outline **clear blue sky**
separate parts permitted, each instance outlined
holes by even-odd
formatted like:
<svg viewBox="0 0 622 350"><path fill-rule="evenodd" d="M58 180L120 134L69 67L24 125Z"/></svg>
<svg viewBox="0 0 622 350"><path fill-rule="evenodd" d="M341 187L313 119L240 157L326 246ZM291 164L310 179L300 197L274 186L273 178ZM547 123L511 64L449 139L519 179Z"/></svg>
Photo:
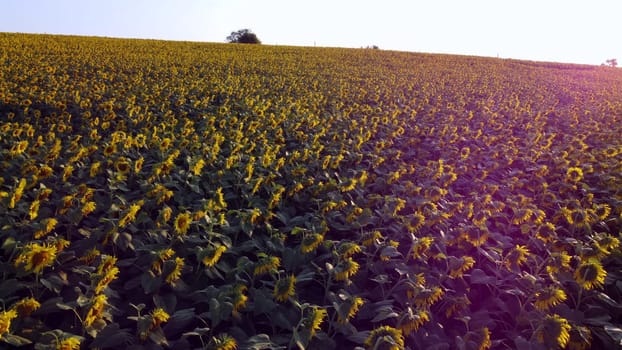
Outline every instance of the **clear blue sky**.
<svg viewBox="0 0 622 350"><path fill-rule="evenodd" d="M0 0L0 32L21 32L198 41L223 42L232 31L248 27L255 32L264 44L355 47L376 45L383 49L440 53L450 53L580 63L599 64L610 58L616 58L622 62L621 25L622 1L618 0L410 0L214 0Z"/></svg>

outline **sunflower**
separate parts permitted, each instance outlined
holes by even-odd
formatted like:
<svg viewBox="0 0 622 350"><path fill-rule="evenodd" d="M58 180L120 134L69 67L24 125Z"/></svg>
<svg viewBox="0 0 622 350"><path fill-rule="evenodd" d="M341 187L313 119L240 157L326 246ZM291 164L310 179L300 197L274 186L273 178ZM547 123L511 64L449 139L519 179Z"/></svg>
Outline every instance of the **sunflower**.
<svg viewBox="0 0 622 350"><path fill-rule="evenodd" d="M373 231L367 233L363 235L362 240L362 245L368 247L379 241L379 240L383 238L382 233L379 231Z"/></svg>
<svg viewBox="0 0 622 350"><path fill-rule="evenodd" d="M41 304L35 299L31 297L22 299L13 305L12 309L16 310L19 316L23 318L30 316L30 314L40 308Z"/></svg>
<svg viewBox="0 0 622 350"><path fill-rule="evenodd" d="M118 225L120 226L118 227L123 227L130 223L134 221L136 217L136 215L141 208L144 203L144 200L140 200L135 203L131 205L130 206L130 207L124 215L119 221Z"/></svg>
<svg viewBox="0 0 622 350"><path fill-rule="evenodd" d="M547 315L541 322L535 333L539 342L544 344L548 348L557 348L557 346L564 348L567 344L570 338L571 325L566 319L556 314L551 315Z"/></svg>
<svg viewBox="0 0 622 350"><path fill-rule="evenodd" d="M258 276L269 272L274 271L279 267L281 262L279 257L273 256L269 256L265 255L267 256L262 256L255 266L253 273L254 276Z"/></svg>
<svg viewBox="0 0 622 350"><path fill-rule="evenodd" d="M81 212L83 216L86 216L93 212L96 208L96 202L92 201L89 201L85 203L81 209Z"/></svg>
<svg viewBox="0 0 622 350"><path fill-rule="evenodd" d="M144 162L144 157L141 157L136 160L135 159L134 166L134 173L138 174L141 172Z"/></svg>
<svg viewBox="0 0 622 350"><path fill-rule="evenodd" d="M56 258L57 248L53 245L46 244L41 245L37 243L28 243L23 249L19 256L15 259L15 266L23 266L26 272L33 272L38 275L44 268L53 264Z"/></svg>
<svg viewBox="0 0 622 350"><path fill-rule="evenodd" d="M165 152L170 146L172 142L172 141L170 138L166 137L161 140L159 147L162 152Z"/></svg>
<svg viewBox="0 0 622 350"><path fill-rule="evenodd" d="M290 275L280 279L276 283L273 291L273 295L276 300L280 302L284 302L286 301L295 294L295 288L296 278L294 275Z"/></svg>
<svg viewBox="0 0 622 350"><path fill-rule="evenodd" d="M426 219L425 217L421 212L417 211L411 215L408 221L407 226L408 230L412 233L419 231L424 224Z"/></svg>
<svg viewBox="0 0 622 350"><path fill-rule="evenodd" d="M424 310L413 311L410 307L403 317L399 322L399 327L403 334L408 335L415 331L425 323L430 320L430 316L428 311Z"/></svg>
<svg viewBox="0 0 622 350"><path fill-rule="evenodd" d="M59 350L80 350L80 347L81 339L77 337L68 337L63 339L59 341L57 341L56 349Z"/></svg>
<svg viewBox="0 0 622 350"><path fill-rule="evenodd" d="M146 143L146 136L143 134L139 134L135 136L133 140L134 140L134 145L139 148L145 147Z"/></svg>
<svg viewBox="0 0 622 350"><path fill-rule="evenodd" d="M119 157L114 163L114 167L117 172L124 175L130 172L131 168L130 162L127 158L123 157Z"/></svg>
<svg viewBox="0 0 622 350"><path fill-rule="evenodd" d="M311 338L313 337L320 328L322 323L327 315L327 310L322 308L317 307L313 307L310 314L307 319L306 322L308 326Z"/></svg>
<svg viewBox="0 0 622 350"><path fill-rule="evenodd" d="M475 247L479 247L485 243L488 240L489 236L488 232L480 226L481 227L471 227L466 230L459 236L464 240L470 244Z"/></svg>
<svg viewBox="0 0 622 350"><path fill-rule="evenodd" d="M48 188L43 188L38 192L37 196L37 200L44 201L48 200L53 191L52 189Z"/></svg>
<svg viewBox="0 0 622 350"><path fill-rule="evenodd" d="M241 309L245 307L248 300L248 296L244 294L248 289L247 285L239 284L233 289L232 301L233 307L233 311L237 313Z"/></svg>
<svg viewBox="0 0 622 350"><path fill-rule="evenodd" d="M598 219L598 220L602 221L606 219L609 216L611 212L611 208L608 204L604 203L603 204L595 205L594 208L594 213Z"/></svg>
<svg viewBox="0 0 622 350"><path fill-rule="evenodd" d="M581 168L575 167L571 167L567 169L566 174L566 180L567 180L574 183L581 181L583 177L583 172Z"/></svg>
<svg viewBox="0 0 622 350"><path fill-rule="evenodd" d="M84 320L84 326L88 327L92 326L95 322L103 317L103 312L104 308L107 304L107 298L105 294L99 294L94 297L91 301L91 306L88 311Z"/></svg>
<svg viewBox="0 0 622 350"><path fill-rule="evenodd" d="M188 213L182 213L178 214L174 221L174 228L177 233L181 235L185 235L187 232L190 226L191 222L191 215Z"/></svg>
<svg viewBox="0 0 622 350"><path fill-rule="evenodd" d="M603 255L608 255L614 250L619 247L620 243L619 238L615 237L608 234L602 234L601 236L596 238L594 244L597 249L602 252Z"/></svg>
<svg viewBox="0 0 622 350"><path fill-rule="evenodd" d="M540 290L535 293L535 299L534 304L535 308L541 311L547 311L550 307L555 306L562 302L566 300L567 296L563 289L562 289L557 286L551 285Z"/></svg>
<svg viewBox="0 0 622 350"><path fill-rule="evenodd" d="M475 343L477 347L475 348L478 350L483 350L490 349L492 345L490 338L491 333L488 327L483 327L476 331L471 331L466 334L465 339L466 343Z"/></svg>
<svg viewBox="0 0 622 350"><path fill-rule="evenodd" d="M103 153L105 157L105 158L109 158L114 154L116 153L116 146L115 144L111 144L109 145L108 145L104 148Z"/></svg>
<svg viewBox="0 0 622 350"><path fill-rule="evenodd" d="M185 264L184 258L179 257L175 257L175 265L172 271L166 276L165 280L169 285L174 286L177 280L178 281L181 277L182 271Z"/></svg>
<svg viewBox="0 0 622 350"><path fill-rule="evenodd" d="M3 337L1 336L10 331L11 321L14 319L18 316L17 312L15 310L11 309L12 310L4 311L0 312L0 339Z"/></svg>
<svg viewBox="0 0 622 350"><path fill-rule="evenodd" d="M357 253L361 253L361 247L357 244L353 242L342 241L339 246L337 250L338 255L343 258L348 258L352 256Z"/></svg>
<svg viewBox="0 0 622 350"><path fill-rule="evenodd" d="M334 269L335 273L335 280L339 281L343 281L348 279L357 273L360 267L358 263L351 258L346 258L348 259L343 260L336 265Z"/></svg>
<svg viewBox="0 0 622 350"><path fill-rule="evenodd" d="M602 265L597 259L589 259L589 260L580 264L577 268L574 273L574 279L583 289L590 290L596 287L598 288L603 286L605 278L607 274Z"/></svg>
<svg viewBox="0 0 622 350"><path fill-rule="evenodd" d="M426 288L420 291L415 295L412 291L408 291L414 298L414 302L417 307L421 308L425 308L430 306L439 301L443 296L445 291L441 288L437 286L433 288Z"/></svg>
<svg viewBox="0 0 622 350"><path fill-rule="evenodd" d="M157 223L156 222L157 227L161 227L160 226L165 224L170 220L172 213L172 208L168 206L165 205L164 208L159 211L159 217Z"/></svg>
<svg viewBox="0 0 622 350"><path fill-rule="evenodd" d="M152 264L151 268L155 273L160 274L162 273L162 264L173 256L175 255L175 251L171 248L166 248L168 249L163 249L156 252L156 258L154 262Z"/></svg>
<svg viewBox="0 0 622 350"><path fill-rule="evenodd" d="M87 250L84 255L79 258L78 260L88 265L90 265L101 253L98 249L94 248L90 248L92 249Z"/></svg>
<svg viewBox="0 0 622 350"><path fill-rule="evenodd" d="M203 258L201 259L204 265L208 267L213 267L219 260L221 256L227 249L224 245L216 245L218 246L213 246L206 249L202 251Z"/></svg>
<svg viewBox="0 0 622 350"><path fill-rule="evenodd" d="M533 210L529 208L520 208L514 210L514 214L512 219L512 223L515 225L519 225L524 223L528 221L534 214Z"/></svg>
<svg viewBox="0 0 622 350"><path fill-rule="evenodd" d="M364 303L364 300L360 297L357 296L350 298L342 304L340 306L338 310L338 322L343 324L348 322L348 321L355 316L359 309Z"/></svg>
<svg viewBox="0 0 622 350"><path fill-rule="evenodd" d="M258 224L260 220L258 220L262 217L262 213L261 210L257 208L253 208L251 211L249 220L251 225L256 225Z"/></svg>
<svg viewBox="0 0 622 350"><path fill-rule="evenodd" d="M449 259L449 266L450 270L449 275L451 278L455 278L460 277L468 270L472 268L475 262L475 259L469 256L464 256L459 259L452 256Z"/></svg>
<svg viewBox="0 0 622 350"><path fill-rule="evenodd" d="M212 338L207 346L207 350L233 350L237 349L237 343L235 339L226 333L222 333L217 336L213 337Z"/></svg>
<svg viewBox="0 0 622 350"><path fill-rule="evenodd" d="M202 170L205 165L205 160L201 158L193 165L191 169L193 174L196 176L200 176Z"/></svg>
<svg viewBox="0 0 622 350"><path fill-rule="evenodd" d="M40 206L40 201L38 200L34 200L31 204L29 210L29 214L30 220L34 220L38 215L38 213Z"/></svg>
<svg viewBox="0 0 622 350"><path fill-rule="evenodd" d="M311 234L305 235L300 245L300 249L303 254L306 254L311 252L315 250L320 245L324 238L321 234L317 233L313 233Z"/></svg>
<svg viewBox="0 0 622 350"><path fill-rule="evenodd" d="M518 270L527 260L527 259L531 254L526 246L522 245L517 245L509 251L506 256L504 260L504 264L508 270L513 271Z"/></svg>
<svg viewBox="0 0 622 350"><path fill-rule="evenodd" d="M41 178L42 179L46 178L52 175L53 174L53 170L50 166L46 165L44 165L40 167L37 173L37 177Z"/></svg>
<svg viewBox="0 0 622 350"><path fill-rule="evenodd" d="M168 321L170 317L170 315L162 308L157 308L151 312L151 324L149 329L152 330L156 329L158 327L163 323Z"/></svg>
<svg viewBox="0 0 622 350"><path fill-rule="evenodd" d="M536 230L535 237L546 243L553 241L557 238L556 228L555 225L550 222L546 222L546 223L539 225L537 229Z"/></svg>
<svg viewBox="0 0 622 350"><path fill-rule="evenodd" d="M74 170L74 169L73 165L69 164L70 165L66 165L63 171L62 177L62 181L64 182L68 182L67 181L72 174Z"/></svg>
<svg viewBox="0 0 622 350"><path fill-rule="evenodd" d="M9 206L10 209L14 208L15 204L20 200L22 196L27 183L27 181L25 178L21 178L11 198Z"/></svg>
<svg viewBox="0 0 622 350"><path fill-rule="evenodd" d="M104 274L101 275L96 285L94 290L95 294L99 294L107 287L109 283L116 279L118 274L120 272L118 267L114 266L112 266L112 267L106 270Z"/></svg>
<svg viewBox="0 0 622 350"><path fill-rule="evenodd" d="M566 348L569 350L586 350L591 348L592 336L590 329L588 327L580 326L573 325L570 331L570 338Z"/></svg>
<svg viewBox="0 0 622 350"><path fill-rule="evenodd" d="M399 350L404 349L404 338L401 330L385 325L386 326L381 326L372 330L369 335L364 344L367 350L376 349Z"/></svg>
<svg viewBox="0 0 622 350"><path fill-rule="evenodd" d="M91 165L89 172L89 176L92 178L96 176L99 172L101 168L101 162L97 161L92 164Z"/></svg>

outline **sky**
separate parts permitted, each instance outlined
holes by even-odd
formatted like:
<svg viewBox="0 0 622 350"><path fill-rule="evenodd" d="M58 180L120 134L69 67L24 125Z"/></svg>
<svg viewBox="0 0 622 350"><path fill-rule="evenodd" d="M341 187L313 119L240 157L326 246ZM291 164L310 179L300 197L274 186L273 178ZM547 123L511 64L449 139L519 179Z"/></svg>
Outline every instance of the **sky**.
<svg viewBox="0 0 622 350"><path fill-rule="evenodd" d="M42 33L210 42L226 42L226 38L232 31L247 28L254 32L264 44L279 45L346 47L358 48L375 45L381 49L433 53L444 53L599 65L612 57L622 62L622 23L619 18L622 8L621 0L389 0L120 0L0 0L0 32Z"/></svg>

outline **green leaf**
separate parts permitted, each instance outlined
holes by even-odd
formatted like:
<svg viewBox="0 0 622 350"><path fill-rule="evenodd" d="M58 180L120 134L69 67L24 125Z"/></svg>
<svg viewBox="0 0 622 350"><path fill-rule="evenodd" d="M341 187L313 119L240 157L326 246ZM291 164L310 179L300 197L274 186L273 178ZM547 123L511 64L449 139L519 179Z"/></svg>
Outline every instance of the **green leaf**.
<svg viewBox="0 0 622 350"><path fill-rule="evenodd" d="M115 323L111 323L99 332L96 337L90 345L91 348L123 348L132 343L134 337L129 329L120 329L119 325Z"/></svg>
<svg viewBox="0 0 622 350"><path fill-rule="evenodd" d="M210 319L212 322L212 327L215 327L221 322L222 318L221 305L219 301L215 298L211 298L209 301L209 315Z"/></svg>
<svg viewBox="0 0 622 350"><path fill-rule="evenodd" d="M390 318L394 318L399 316L399 314L394 311L392 307L393 306L382 306L376 309L376 315L372 320L373 324L374 323Z"/></svg>
<svg viewBox="0 0 622 350"><path fill-rule="evenodd" d="M276 344L271 341L269 335L265 334L258 334L251 337L246 340L241 348L252 350L272 350L285 349L285 346L280 346Z"/></svg>
<svg viewBox="0 0 622 350"><path fill-rule="evenodd" d="M622 346L622 330L621 328L610 325L606 325L605 324L604 329L607 333L613 340L617 346Z"/></svg>
<svg viewBox="0 0 622 350"><path fill-rule="evenodd" d="M195 317L195 308L184 309L178 310L172 315L163 328L163 330L166 334L170 336L175 335L182 331L194 321Z"/></svg>
<svg viewBox="0 0 622 350"><path fill-rule="evenodd" d="M162 276L155 276L152 271L149 270L149 271L143 274L141 278L141 285L143 289L146 294L152 294L153 292L158 290L162 283Z"/></svg>
<svg viewBox="0 0 622 350"><path fill-rule="evenodd" d="M13 346L18 347L19 347L32 344L32 343L29 339L21 337L21 336L10 334L4 334L1 339L3 341Z"/></svg>
<svg viewBox="0 0 622 350"><path fill-rule="evenodd" d="M473 284L495 284L497 279L493 276L488 276L483 270L479 269L473 269L470 275L470 283Z"/></svg>

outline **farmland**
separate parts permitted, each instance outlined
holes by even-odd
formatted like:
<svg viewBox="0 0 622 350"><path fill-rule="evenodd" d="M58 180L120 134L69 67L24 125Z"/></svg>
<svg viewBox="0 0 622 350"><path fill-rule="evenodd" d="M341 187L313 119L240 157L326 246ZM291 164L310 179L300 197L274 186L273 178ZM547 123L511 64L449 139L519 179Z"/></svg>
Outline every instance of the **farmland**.
<svg viewBox="0 0 622 350"><path fill-rule="evenodd" d="M362 49L282 47L0 33L0 342L17 347L44 349L116 348L151 349L446 349L614 349L622 340L622 255L620 243L622 216L622 72L613 68L475 57L409 53Z"/></svg>

